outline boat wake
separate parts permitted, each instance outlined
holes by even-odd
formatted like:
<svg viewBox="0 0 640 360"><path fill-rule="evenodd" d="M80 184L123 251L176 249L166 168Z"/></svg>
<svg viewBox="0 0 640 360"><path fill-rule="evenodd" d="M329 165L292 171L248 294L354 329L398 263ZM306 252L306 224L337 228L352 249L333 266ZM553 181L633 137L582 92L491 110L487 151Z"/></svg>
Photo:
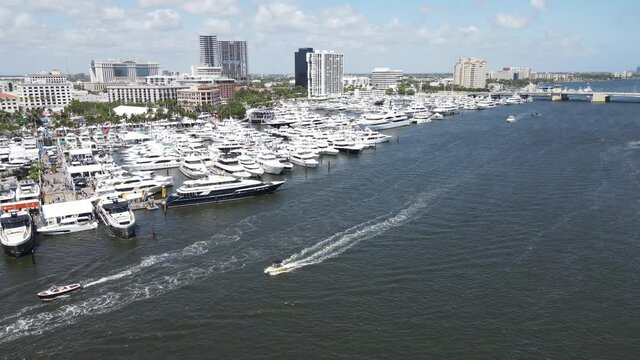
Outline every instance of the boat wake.
<svg viewBox="0 0 640 360"><path fill-rule="evenodd" d="M432 193L424 193L419 196L404 209L394 214L387 214L357 225L344 231L340 232L309 247L291 256L283 261L287 269L281 272L287 272L307 266L321 263L325 260L335 257L354 246L362 241L378 236L389 230L400 226L417 218L420 213L426 209L436 205L439 197L446 189L442 189Z"/></svg>

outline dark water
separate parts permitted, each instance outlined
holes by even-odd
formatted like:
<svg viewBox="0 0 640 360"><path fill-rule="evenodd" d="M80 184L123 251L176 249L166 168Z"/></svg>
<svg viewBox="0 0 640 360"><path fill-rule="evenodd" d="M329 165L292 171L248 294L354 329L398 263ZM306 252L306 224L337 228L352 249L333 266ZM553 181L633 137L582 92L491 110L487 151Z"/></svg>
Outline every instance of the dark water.
<svg viewBox="0 0 640 360"><path fill-rule="evenodd" d="M639 234L640 104L606 104L537 102L459 115L444 121L408 127L391 133L400 139L355 156L333 158L329 175L326 158L321 170L294 172L282 189L273 195L231 203L151 212L138 212L139 236L131 241L111 237L104 230L40 239L35 270L30 259L0 258L0 358L215 358L284 359L447 358L636 358L640 350ZM91 286L65 299L42 304L34 294L53 283L92 282ZM272 259L291 257L310 265L273 278L261 273ZM520 120L510 125L504 119L513 112ZM529 117L530 112L541 112L541 118Z"/></svg>

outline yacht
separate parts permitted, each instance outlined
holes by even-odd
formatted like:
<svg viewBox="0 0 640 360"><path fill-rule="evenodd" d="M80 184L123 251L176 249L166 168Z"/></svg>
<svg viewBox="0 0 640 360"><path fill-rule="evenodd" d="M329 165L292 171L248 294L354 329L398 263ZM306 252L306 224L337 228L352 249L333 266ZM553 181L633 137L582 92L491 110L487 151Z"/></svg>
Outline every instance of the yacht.
<svg viewBox="0 0 640 360"><path fill-rule="evenodd" d="M11 256L18 257L28 254L33 248L35 242L32 231L32 218L26 210L19 210L21 211L7 212L0 215L0 242L6 254Z"/></svg>
<svg viewBox="0 0 640 360"><path fill-rule="evenodd" d="M273 192L285 182L283 181L262 182L258 180L246 179L239 179L234 177L226 176L211 175L206 178L194 180L187 180L172 194L164 201L165 205L170 207L177 206L191 205L205 203L226 201L266 194Z"/></svg>
<svg viewBox="0 0 640 360"><path fill-rule="evenodd" d="M317 167L319 163L317 159L317 155L309 151L299 150L291 152L289 158L292 163L304 167L313 168Z"/></svg>
<svg viewBox="0 0 640 360"><path fill-rule="evenodd" d="M507 117L506 121L512 123L512 122L516 122L516 117L513 115L511 115Z"/></svg>
<svg viewBox="0 0 640 360"><path fill-rule="evenodd" d="M149 156L142 157L135 159L130 162L126 162L122 167L130 170L156 170L163 169L176 168L180 166L178 158L172 156L158 155L147 155Z"/></svg>
<svg viewBox="0 0 640 360"><path fill-rule="evenodd" d="M399 113L394 111L390 111L383 114L379 113L367 114L362 117L364 118L356 123L363 128L367 128L371 130L381 130L394 128L411 125L409 119L404 113Z"/></svg>
<svg viewBox="0 0 640 360"><path fill-rule="evenodd" d="M337 136L337 137L333 139L333 147L338 150L349 153L358 153L364 149L365 145L363 142L357 142L353 140L348 140L341 136Z"/></svg>
<svg viewBox="0 0 640 360"><path fill-rule="evenodd" d="M226 173L230 174L233 176L241 178L247 178L251 177L251 173L245 170L245 168L239 164L238 159L235 155L228 154L230 155L220 155L217 160L214 164L214 167L221 170Z"/></svg>
<svg viewBox="0 0 640 360"><path fill-rule="evenodd" d="M248 172L253 176L255 177L259 177L263 175L265 171L257 163L253 158L247 155L240 155L238 158L238 163Z"/></svg>
<svg viewBox="0 0 640 360"><path fill-rule="evenodd" d="M523 104L524 102L524 100L516 93L513 94L513 95L505 100L506 101L506 105Z"/></svg>
<svg viewBox="0 0 640 360"><path fill-rule="evenodd" d="M24 180L19 182L15 194L16 201L33 200L39 200L40 194L40 186L31 180Z"/></svg>
<svg viewBox="0 0 640 360"><path fill-rule="evenodd" d="M378 132L368 131L362 135L362 141L363 141L365 145L372 146L376 144L381 143L388 142L392 136L388 135L382 134Z"/></svg>
<svg viewBox="0 0 640 360"><path fill-rule="evenodd" d="M206 165L202 159L196 156L186 156L182 161L180 165L179 170L186 176L192 179L196 179L206 177L208 173L208 170Z"/></svg>
<svg viewBox="0 0 640 360"><path fill-rule="evenodd" d="M136 173L136 175L128 174L100 180L100 181L96 187L96 193L105 192L101 190L112 188L115 193L120 194L124 193L128 195L136 193L144 193L149 194L158 192L164 187L168 187L173 186L173 176L160 176L162 175L151 176L151 174Z"/></svg>
<svg viewBox="0 0 640 360"><path fill-rule="evenodd" d="M98 220L94 215L94 211L91 200L78 200L68 202L48 204L42 205L42 215L43 225L37 227L37 232L46 235L56 235L96 229L98 225Z"/></svg>
<svg viewBox="0 0 640 360"><path fill-rule="evenodd" d="M135 216L131 210L127 201L116 198L105 198L99 200L96 205L97 213L102 222L117 236L128 238L135 235Z"/></svg>
<svg viewBox="0 0 640 360"><path fill-rule="evenodd" d="M267 151L263 151L258 154L256 161L262 168L265 172L269 174L280 175L284 170L284 166L277 158L273 152Z"/></svg>
<svg viewBox="0 0 640 360"><path fill-rule="evenodd" d="M491 99L490 98L486 98L476 102L477 108L479 110L483 110L495 108L496 106L495 102Z"/></svg>
<svg viewBox="0 0 640 360"><path fill-rule="evenodd" d="M459 112L458 106L452 103L445 103L438 106L433 109L433 113L438 113L444 115L451 115L455 114Z"/></svg>

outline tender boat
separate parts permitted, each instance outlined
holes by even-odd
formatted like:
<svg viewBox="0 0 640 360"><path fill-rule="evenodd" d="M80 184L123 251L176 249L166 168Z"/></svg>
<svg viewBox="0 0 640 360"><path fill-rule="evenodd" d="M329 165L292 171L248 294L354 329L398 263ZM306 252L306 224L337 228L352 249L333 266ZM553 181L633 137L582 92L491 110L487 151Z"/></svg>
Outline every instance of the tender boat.
<svg viewBox="0 0 640 360"><path fill-rule="evenodd" d="M514 115L510 115L506 120L506 121L511 123L516 121L516 117Z"/></svg>
<svg viewBox="0 0 640 360"><path fill-rule="evenodd" d="M286 263L282 260L276 260L274 261L273 261L271 266L267 267L264 271L264 273L271 275L276 275L288 272L289 271L294 269L294 265Z"/></svg>
<svg viewBox="0 0 640 360"><path fill-rule="evenodd" d="M82 284L76 283L72 284L61 286L55 286L55 285L48 289L40 292L37 295L39 298L44 300L48 299L52 299L59 296L64 295L69 293L83 288Z"/></svg>
<svg viewBox="0 0 640 360"><path fill-rule="evenodd" d="M131 237L135 235L135 216L129 206L128 201L115 198L106 198L98 201L96 207L99 218L103 221L116 236L127 238Z"/></svg>

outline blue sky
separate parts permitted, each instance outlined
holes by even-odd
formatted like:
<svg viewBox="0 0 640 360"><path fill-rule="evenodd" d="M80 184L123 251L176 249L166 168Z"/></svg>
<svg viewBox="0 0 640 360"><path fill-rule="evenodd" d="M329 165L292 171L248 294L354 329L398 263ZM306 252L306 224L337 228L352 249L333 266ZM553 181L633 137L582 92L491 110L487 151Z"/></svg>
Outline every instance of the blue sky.
<svg viewBox="0 0 640 360"><path fill-rule="evenodd" d="M473 56L487 59L490 71L507 66L530 66L536 71L617 71L634 69L640 65L640 42L636 34L640 18L640 2L616 0L605 1L537 0L455 0L449 1L379 0L325 1L275 0L0 0L0 74L20 74L58 68L72 72L88 72L88 61L112 58L157 61L167 70L186 71L198 61L198 34L217 34L221 39L248 40L250 73L293 73L293 52L299 47L333 50L345 54L345 73L368 72L374 67L389 67L411 72L450 72L458 58Z"/></svg>

